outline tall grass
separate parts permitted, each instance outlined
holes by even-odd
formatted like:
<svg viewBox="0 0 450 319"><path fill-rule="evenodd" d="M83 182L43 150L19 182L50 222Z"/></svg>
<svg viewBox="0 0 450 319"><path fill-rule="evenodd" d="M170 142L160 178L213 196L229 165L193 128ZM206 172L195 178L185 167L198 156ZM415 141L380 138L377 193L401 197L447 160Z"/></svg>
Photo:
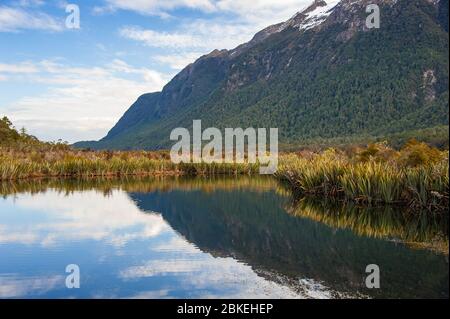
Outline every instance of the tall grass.
<svg viewBox="0 0 450 319"><path fill-rule="evenodd" d="M432 151L433 156L431 160L421 160L417 164L417 152L411 152L410 147L406 155L406 150L398 152L391 151L376 155L377 151L370 150L371 154L367 155L369 150L364 150L351 155L333 150L318 154L310 154L306 157L298 154L285 155L281 158L279 169L276 176L285 182L297 192L305 194L317 194L340 198L344 200L376 205L377 204L396 204L432 210L441 210L448 209L449 187L448 152L440 152Z"/></svg>
<svg viewBox="0 0 450 319"><path fill-rule="evenodd" d="M247 175L257 173L259 168L257 164L246 163L242 164L219 164L191 163L174 164L165 153L145 152L84 152L78 151L46 152L4 152L0 152L0 180L13 180L37 177L99 177L140 175L138 176L181 175L205 176L214 175Z"/></svg>
<svg viewBox="0 0 450 319"><path fill-rule="evenodd" d="M345 196L359 201L371 203L375 202L394 203L400 200L404 187L403 182L405 178L402 172L394 167L374 162L370 162L366 163L361 163L354 165L350 165L339 177L339 183Z"/></svg>
<svg viewBox="0 0 450 319"><path fill-rule="evenodd" d="M333 197L372 205L383 204L394 204L434 210L448 209L449 193L448 152L444 152L415 141L409 141L401 151L393 150L385 144L374 144L362 149L339 151L332 149L320 153L290 154L281 156L276 177L284 181L297 192ZM187 175L192 176L237 175L257 175L260 165L247 163L241 164L175 164L171 162L167 152L143 152L79 151L68 148L62 149L30 150L4 149L0 148L0 180L13 180L37 177L86 177Z"/></svg>

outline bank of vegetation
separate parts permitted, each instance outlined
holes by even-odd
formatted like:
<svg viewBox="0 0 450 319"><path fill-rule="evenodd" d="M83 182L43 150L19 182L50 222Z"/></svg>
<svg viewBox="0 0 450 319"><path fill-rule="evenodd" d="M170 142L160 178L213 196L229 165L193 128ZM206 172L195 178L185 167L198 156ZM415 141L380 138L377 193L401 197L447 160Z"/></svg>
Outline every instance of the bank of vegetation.
<svg viewBox="0 0 450 319"><path fill-rule="evenodd" d="M324 196L369 205L400 205L435 211L448 210L449 192L448 151L439 149L413 139L399 149L392 148L385 142L371 144L365 147L353 146L338 149L314 150L285 153L280 156L278 172L274 175L298 193ZM6 117L0 120L0 181L48 177L112 177L135 176L180 176L255 175L259 174L259 165L250 163L238 164L173 164L167 151L156 152L138 151L105 151L77 150L60 141L52 143L45 143L27 134L25 130L17 131Z"/></svg>
<svg viewBox="0 0 450 319"><path fill-rule="evenodd" d="M449 160L448 151L442 151L415 140L411 140L399 150L392 149L385 143L372 144L364 148L351 148L344 150L329 149L319 153L311 153L291 154L283 157L276 176L287 183L293 190L299 193L325 196L364 204L377 205L381 204L402 205L434 211L448 209L449 191Z"/></svg>
<svg viewBox="0 0 450 319"><path fill-rule="evenodd" d="M140 151L97 151L73 149L66 143L61 141L55 142L42 142L30 135L23 129L18 131L6 117L0 120L0 180L13 180L48 177L103 177L189 175L193 176L202 175L206 176L217 175L252 175L258 172L258 165L248 163L238 164L208 164L204 163L198 164L175 164L170 161L169 152L165 151L156 152Z"/></svg>

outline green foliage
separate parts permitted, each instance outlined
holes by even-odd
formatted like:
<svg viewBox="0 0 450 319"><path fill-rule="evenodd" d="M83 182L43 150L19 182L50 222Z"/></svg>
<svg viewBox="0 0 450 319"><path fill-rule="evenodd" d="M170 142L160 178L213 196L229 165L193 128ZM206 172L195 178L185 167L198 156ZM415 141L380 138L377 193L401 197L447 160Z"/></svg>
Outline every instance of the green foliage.
<svg viewBox="0 0 450 319"><path fill-rule="evenodd" d="M0 151L3 149L26 150L67 150L68 146L66 142L59 141L57 142L48 142L48 143L39 141L37 138L31 135L27 134L26 129L22 127L19 132L13 125L11 121L5 116L0 121Z"/></svg>
<svg viewBox="0 0 450 319"><path fill-rule="evenodd" d="M0 121L0 145L4 145L16 143L21 139L21 135L13 128L12 123L7 117L3 117Z"/></svg>
<svg viewBox="0 0 450 319"><path fill-rule="evenodd" d="M360 203L377 204L406 204L412 207L419 207L434 210L448 209L449 189L448 152L440 151L425 144L412 140L400 151L391 150L385 143L379 144L372 144L365 148L349 154L332 150L307 156L299 155L288 155L281 157L280 166L276 176L285 181L295 190L304 194L318 194L340 198Z"/></svg>
<svg viewBox="0 0 450 319"><path fill-rule="evenodd" d="M344 42L339 37L348 30L341 24L332 24L319 30L302 33L293 28L273 35L236 55L216 54L203 58L176 76L164 90L128 112L106 138L97 143L79 143L79 147L126 149L164 149L171 145L169 138L171 130L176 127L191 127L193 119L201 119L205 127L275 127L279 128L280 142L286 145L329 144L339 140L344 143L388 140L399 145L413 137L444 147L448 144L448 71L449 67L448 30L443 27L443 15L449 17L442 6L436 6L425 0L399 0L393 5L383 9L383 27L369 32L358 32Z"/></svg>

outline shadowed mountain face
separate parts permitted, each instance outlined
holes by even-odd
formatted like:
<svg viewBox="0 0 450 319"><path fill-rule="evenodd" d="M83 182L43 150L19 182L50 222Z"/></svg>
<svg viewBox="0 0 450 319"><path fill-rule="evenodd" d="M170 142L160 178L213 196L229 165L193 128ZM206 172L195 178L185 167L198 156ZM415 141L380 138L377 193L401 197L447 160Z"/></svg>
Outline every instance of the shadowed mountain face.
<svg viewBox="0 0 450 319"><path fill-rule="evenodd" d="M218 190L209 192L173 190L168 192L140 193L130 193L131 198L141 210L151 212L160 212L173 229L202 250L216 257L233 257L249 265L262 276L269 276L271 280L286 280L300 289L299 280L307 278L328 287L333 291L353 296L363 295L374 297L393 298L448 297L448 261L445 256L428 250L413 249L396 241L356 235L350 228L335 228L312 220L307 206L293 206L288 197L266 190L262 192L246 190ZM374 211L363 215L368 225L364 225L360 219L356 226L360 230L367 226L389 233L391 223L395 229L396 220L380 220ZM368 264L377 264L381 270L381 290L369 290L364 286L365 270ZM345 211L341 209L340 214L348 227L348 220ZM285 207L295 211L295 216L287 213ZM448 224L444 221L439 230L445 229ZM403 231L415 233L405 225ZM316 214L320 214L320 208L314 205ZM303 211L309 217L300 217ZM427 221L428 227L433 222Z"/></svg>
<svg viewBox="0 0 450 319"><path fill-rule="evenodd" d="M202 119L204 127L279 127L281 143L290 143L342 137L349 138L356 136L379 136L444 125L448 125L448 0L370 0L344 0L338 1L320 0L288 21L265 29L256 35L253 40L233 50L214 51L186 67L161 92L143 95L125 114L105 138L98 142L76 143L78 147L129 149L157 149L170 147L170 131L177 127L192 127L192 119ZM381 24L379 29L366 29L366 5L375 3L380 6Z"/></svg>

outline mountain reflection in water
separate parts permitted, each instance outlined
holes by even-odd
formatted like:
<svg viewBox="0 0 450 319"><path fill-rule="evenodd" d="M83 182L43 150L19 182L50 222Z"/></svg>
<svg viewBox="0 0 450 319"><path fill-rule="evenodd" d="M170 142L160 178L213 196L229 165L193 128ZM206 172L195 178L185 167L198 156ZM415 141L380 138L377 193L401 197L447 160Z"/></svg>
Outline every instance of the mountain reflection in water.
<svg viewBox="0 0 450 319"><path fill-rule="evenodd" d="M293 199L289 192L271 178L180 179L136 179L44 180L0 184L0 193L5 197L0 203L0 297L70 297L143 297L159 298L238 297L313 298L322 297L448 298L448 220L446 216L432 216L418 213L414 216L398 208L365 208L313 198ZM76 292L64 290L64 265L72 263L75 258L86 277L84 288ZM378 264L381 270L381 289L371 290L365 287L365 269L368 264ZM34 289L24 289L25 283Z"/></svg>

